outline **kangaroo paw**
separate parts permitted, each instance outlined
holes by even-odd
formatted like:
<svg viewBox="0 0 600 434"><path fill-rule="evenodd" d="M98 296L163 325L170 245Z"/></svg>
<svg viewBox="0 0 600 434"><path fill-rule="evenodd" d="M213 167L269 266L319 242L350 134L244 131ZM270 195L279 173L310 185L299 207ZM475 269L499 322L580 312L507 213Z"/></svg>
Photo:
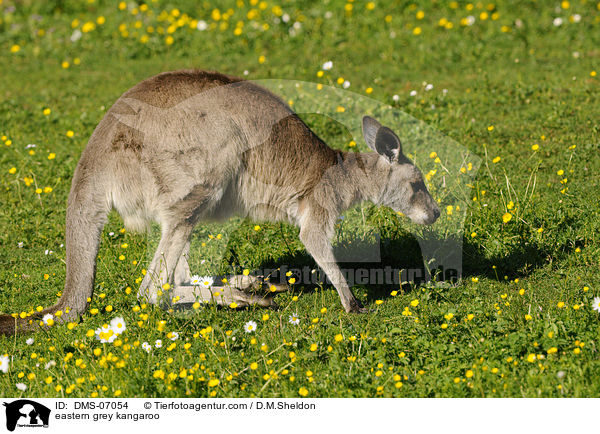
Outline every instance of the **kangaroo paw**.
<svg viewBox="0 0 600 434"><path fill-rule="evenodd" d="M272 283L267 279L262 276L257 276L233 275L228 281L227 287L253 293L261 291L268 293L274 293L274 294L288 291L289 289L288 284L276 283Z"/></svg>

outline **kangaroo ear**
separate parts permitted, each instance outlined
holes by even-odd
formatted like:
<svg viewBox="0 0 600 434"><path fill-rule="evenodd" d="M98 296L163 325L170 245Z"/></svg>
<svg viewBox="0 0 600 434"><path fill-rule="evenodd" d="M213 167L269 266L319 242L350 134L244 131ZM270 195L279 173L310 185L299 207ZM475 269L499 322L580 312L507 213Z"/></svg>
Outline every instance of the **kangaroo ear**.
<svg viewBox="0 0 600 434"><path fill-rule="evenodd" d="M394 132L390 129L381 125L378 121L368 116L363 116L363 135L367 144L372 150L385 157L391 162L396 161L401 153L401 144L400 140Z"/></svg>

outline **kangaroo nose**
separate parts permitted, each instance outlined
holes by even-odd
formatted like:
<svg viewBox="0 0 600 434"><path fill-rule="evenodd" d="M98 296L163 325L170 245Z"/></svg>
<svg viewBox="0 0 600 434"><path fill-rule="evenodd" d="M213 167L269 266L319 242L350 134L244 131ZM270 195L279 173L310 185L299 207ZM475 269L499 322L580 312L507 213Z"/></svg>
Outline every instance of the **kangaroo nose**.
<svg viewBox="0 0 600 434"><path fill-rule="evenodd" d="M437 220L438 219L440 215L440 211L438 207L437 206L434 210L434 218Z"/></svg>

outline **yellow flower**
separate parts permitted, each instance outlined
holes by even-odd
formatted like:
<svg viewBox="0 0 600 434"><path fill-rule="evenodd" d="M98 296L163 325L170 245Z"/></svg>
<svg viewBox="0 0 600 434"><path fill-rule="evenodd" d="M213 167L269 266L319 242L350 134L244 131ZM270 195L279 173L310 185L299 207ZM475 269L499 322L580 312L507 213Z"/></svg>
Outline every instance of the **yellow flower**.
<svg viewBox="0 0 600 434"><path fill-rule="evenodd" d="M493 163L497 163L501 161L501 157L498 156L496 157L492 160Z"/></svg>
<svg viewBox="0 0 600 434"><path fill-rule="evenodd" d="M15 174L17 170L16 167L11 167L13 168L10 168L8 172L10 173L8 174Z"/></svg>
<svg viewBox="0 0 600 434"><path fill-rule="evenodd" d="M502 217L502 219L504 223L508 223L512 218L512 214L508 212L506 212Z"/></svg>
<svg viewBox="0 0 600 434"><path fill-rule="evenodd" d="M565 303L561 301L562 302L558 302L557 305L558 308L563 308L565 305Z"/></svg>
<svg viewBox="0 0 600 434"><path fill-rule="evenodd" d="M261 55L260 57L259 55L258 62L261 64L265 63L266 59L267 58L263 55Z"/></svg>
<svg viewBox="0 0 600 434"><path fill-rule="evenodd" d="M415 299L410 302L410 303L412 307L414 307L418 306L419 302L419 300L417 299Z"/></svg>
<svg viewBox="0 0 600 434"><path fill-rule="evenodd" d="M250 364L250 369L252 370L256 370L258 368L258 364L255 362L254 362Z"/></svg>
<svg viewBox="0 0 600 434"><path fill-rule="evenodd" d="M43 114L46 116L50 115L51 111L51 109L50 108L46 108L43 110Z"/></svg>
<svg viewBox="0 0 600 434"><path fill-rule="evenodd" d="M16 52L20 51L20 46L16 44L14 45L12 45L10 49L11 53L18 53Z"/></svg>
<svg viewBox="0 0 600 434"><path fill-rule="evenodd" d="M334 339L336 342L340 342L344 339L342 334L337 334L334 338Z"/></svg>
<svg viewBox="0 0 600 434"><path fill-rule="evenodd" d="M87 33L94 30L96 26L94 22L89 21L82 25L81 31L84 33Z"/></svg>
<svg viewBox="0 0 600 434"><path fill-rule="evenodd" d="M422 31L421 27L418 27L418 26L413 29L413 34L415 35L419 35L423 32Z"/></svg>
<svg viewBox="0 0 600 434"><path fill-rule="evenodd" d="M474 374L472 370L467 370L465 374L466 377L469 378L473 377Z"/></svg>
<svg viewBox="0 0 600 434"><path fill-rule="evenodd" d="M307 396L309 392L308 391L305 387L301 387L299 390L299 394L303 397L305 397Z"/></svg>
<svg viewBox="0 0 600 434"><path fill-rule="evenodd" d="M209 379L208 386L211 387L215 387L221 382L217 379L211 379L210 381Z"/></svg>

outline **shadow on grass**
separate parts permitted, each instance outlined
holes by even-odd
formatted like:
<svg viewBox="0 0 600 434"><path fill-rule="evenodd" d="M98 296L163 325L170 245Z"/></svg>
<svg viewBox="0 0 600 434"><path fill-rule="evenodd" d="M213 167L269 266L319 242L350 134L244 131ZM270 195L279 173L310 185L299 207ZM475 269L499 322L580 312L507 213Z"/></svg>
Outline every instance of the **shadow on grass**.
<svg viewBox="0 0 600 434"><path fill-rule="evenodd" d="M451 285L458 282L454 275L444 275L443 270L430 270L430 275L426 272L420 245L415 237L408 233L394 239L381 239L378 244L361 241L363 250L369 251L379 246L380 256L377 261L338 261L338 265L355 293L365 296L367 301L389 298L391 291L408 292L428 281L427 275L438 282ZM551 250L530 240L523 240L514 244L507 253L490 254L480 245L465 237L462 241L462 273L458 273L463 280L475 277L502 281L506 279L523 278L556 259L556 247ZM302 288L302 292L313 292L317 289L330 284L311 256L303 249L296 249L274 259L263 261L255 268L260 273L269 274L273 281L286 282L290 277L294 277L296 281L294 286ZM223 257L222 269L241 270L241 262L232 246L228 246L228 253ZM570 247L565 245L560 249L563 254L568 254ZM291 271L292 275L285 275Z"/></svg>

